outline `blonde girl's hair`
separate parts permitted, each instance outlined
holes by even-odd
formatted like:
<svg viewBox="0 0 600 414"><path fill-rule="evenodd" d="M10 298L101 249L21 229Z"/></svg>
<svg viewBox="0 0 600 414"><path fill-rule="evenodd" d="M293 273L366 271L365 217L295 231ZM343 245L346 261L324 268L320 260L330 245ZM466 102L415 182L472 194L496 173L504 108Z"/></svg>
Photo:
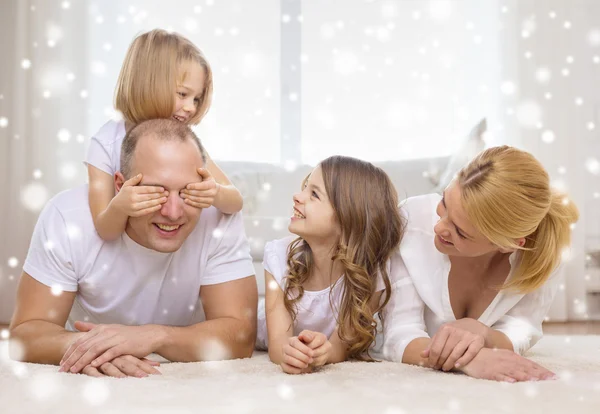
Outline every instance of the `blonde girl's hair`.
<svg viewBox="0 0 600 414"><path fill-rule="evenodd" d="M459 172L456 179L462 193L462 203L471 222L491 242L500 247L520 250L519 263L511 278L502 288L509 289L524 293L530 292L542 286L560 262L564 248L570 247L571 233L571 225L578 220L579 214L577 207L567 196L551 188L549 175L538 160L528 152L507 146L499 146L484 150ZM518 246L516 239L525 238L525 246Z"/></svg>
<svg viewBox="0 0 600 414"><path fill-rule="evenodd" d="M197 63L204 69L204 89L196 112L189 122L190 126L199 123L208 111L211 103L213 88L212 72L209 64L201 50L186 38L178 34L159 29L155 29L140 35L132 42L128 50L119 75L115 92L115 108L121 112L126 121L137 124L145 120L157 118L171 118L174 111L174 102L177 85L185 80L190 63Z"/></svg>
<svg viewBox="0 0 600 414"><path fill-rule="evenodd" d="M373 315L380 312L388 302L391 294L391 286L387 269L388 261L394 250L399 248L404 229L404 223L398 208L398 195L388 175L370 163L349 157L333 156L321 162L325 190L333 207L341 232L339 239L332 252L332 265L337 259L343 268L343 292L337 315L339 337L347 345L350 358L372 361L368 350L375 339L377 324ZM287 258L288 272L284 292L284 303L294 322L297 314L296 304L304 294L303 286L310 276L313 266L313 255L309 246L302 238L297 238L290 245ZM378 276L382 278L385 288L379 306L374 310L370 308L370 300L375 294Z"/></svg>

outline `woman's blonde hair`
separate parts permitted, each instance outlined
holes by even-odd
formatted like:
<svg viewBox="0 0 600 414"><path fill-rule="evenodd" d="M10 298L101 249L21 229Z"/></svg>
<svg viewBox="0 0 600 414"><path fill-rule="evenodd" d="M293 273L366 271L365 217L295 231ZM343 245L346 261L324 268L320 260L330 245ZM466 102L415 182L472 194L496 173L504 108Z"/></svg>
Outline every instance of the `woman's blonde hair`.
<svg viewBox="0 0 600 414"><path fill-rule="evenodd" d="M391 288L387 267L387 263L394 250L399 248L404 229L404 223L398 208L398 195L388 175L370 163L349 157L333 156L320 163L326 192L332 205L341 231L339 239L332 252L332 265L338 259L344 271L342 296L337 317L339 336L348 347L349 357L370 361L369 348L375 338L377 327L373 314L380 312L390 299ZM297 238L290 244L287 261L288 271L284 293L284 303L294 322L296 317L296 304L304 294L303 285L309 278L313 269L313 256L309 245L301 238ZM370 301L375 293L378 276L383 280L385 291L376 310L370 309Z"/></svg>
<svg viewBox="0 0 600 414"><path fill-rule="evenodd" d="M140 35L133 41L128 50L119 75L115 92L115 108L123 114L124 119L132 123L137 124L148 119L161 118L171 118L174 111L174 103L177 84L183 81L188 74L184 73L181 79L181 72L187 64L194 62L200 65L204 70L204 89L196 112L188 124L194 125L200 122L207 113L211 103L213 87L212 72L209 64L201 51L191 41L176 33L171 33L160 29L156 29Z"/></svg>
<svg viewBox="0 0 600 414"><path fill-rule="evenodd" d="M480 153L464 168L458 174L457 179L462 195L462 204L471 222L486 238L499 247L521 250L518 265L510 280L501 287L525 293L533 291L543 284L560 262L563 250L570 246L571 225L578 220L579 214L577 207L568 197L551 188L548 174L539 161L529 153L509 146L491 147ZM518 246L516 239L525 238L525 246Z"/></svg>

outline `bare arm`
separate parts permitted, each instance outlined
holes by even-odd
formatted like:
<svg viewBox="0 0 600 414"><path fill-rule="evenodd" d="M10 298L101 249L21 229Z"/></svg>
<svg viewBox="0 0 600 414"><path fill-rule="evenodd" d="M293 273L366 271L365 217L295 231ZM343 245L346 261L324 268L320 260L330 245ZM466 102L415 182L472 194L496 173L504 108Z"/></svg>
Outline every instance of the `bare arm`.
<svg viewBox="0 0 600 414"><path fill-rule="evenodd" d="M225 174L212 159L208 157L206 168L212 175L220 188L215 198L213 205L222 212L228 214L232 214L241 211L243 204L243 199L241 194L238 189L234 186Z"/></svg>
<svg viewBox="0 0 600 414"><path fill-rule="evenodd" d="M293 330L292 319L284 304L284 293L275 280L271 273L265 270L265 284L266 288L265 295L265 311L269 343L268 352L270 360L274 363L280 364L283 359L282 347L289 342L289 338L293 336Z"/></svg>
<svg viewBox="0 0 600 414"><path fill-rule="evenodd" d="M200 294L207 321L186 327L176 327L158 326L158 336L159 340L155 352L172 361L185 362L207 360L241 358L250 357L253 351L256 338L256 311L258 294L254 275L245 278L219 284L202 286Z"/></svg>
<svg viewBox="0 0 600 414"><path fill-rule="evenodd" d="M111 201L113 200L115 195L114 186L114 178L105 172L93 166L88 164L89 190L89 202L95 228L102 239L109 241L117 239L125 229L128 217L125 213L117 209Z"/></svg>
<svg viewBox="0 0 600 414"><path fill-rule="evenodd" d="M11 358L28 362L58 365L71 342L75 341L82 334L67 331L64 327L73 304L76 292L63 292L56 297L49 287L39 282L24 271L18 286L16 306L10 327L11 343Z"/></svg>

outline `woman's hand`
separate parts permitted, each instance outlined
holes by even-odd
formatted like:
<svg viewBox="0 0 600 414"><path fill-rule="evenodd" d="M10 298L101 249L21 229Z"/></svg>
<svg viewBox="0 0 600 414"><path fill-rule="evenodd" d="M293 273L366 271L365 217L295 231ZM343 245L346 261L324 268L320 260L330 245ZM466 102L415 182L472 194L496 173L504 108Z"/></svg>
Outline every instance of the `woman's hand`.
<svg viewBox="0 0 600 414"><path fill-rule="evenodd" d="M475 378L509 382L526 381L548 380L556 378L555 374L534 362L508 350L483 348L475 357L471 362L461 368L461 371L470 376Z"/></svg>
<svg viewBox="0 0 600 414"><path fill-rule="evenodd" d="M477 321L469 318L465 318L451 323L444 324L433 337L429 347L421 353L421 358L427 358L427 366L435 369L447 371L464 366L473 360L485 345L486 331L488 327Z"/></svg>

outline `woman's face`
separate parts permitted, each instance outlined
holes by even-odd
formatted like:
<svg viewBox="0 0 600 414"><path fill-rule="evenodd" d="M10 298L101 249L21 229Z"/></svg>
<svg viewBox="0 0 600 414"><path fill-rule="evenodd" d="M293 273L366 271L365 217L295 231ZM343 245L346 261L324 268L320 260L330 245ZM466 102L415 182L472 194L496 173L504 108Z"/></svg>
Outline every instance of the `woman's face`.
<svg viewBox="0 0 600 414"><path fill-rule="evenodd" d="M321 167L317 166L312 172L306 181L303 189L293 196L293 212L288 229L291 233L295 234L310 242L312 241L320 243L331 244L335 243L340 233L340 227L336 220L335 213L325 190Z"/></svg>
<svg viewBox="0 0 600 414"><path fill-rule="evenodd" d="M466 213L462 205L462 199L460 187L454 180L446 189L443 194L443 198L438 205L436 211L439 217L438 221L434 227L435 237L434 243L437 249L442 253L452 256L475 257L481 256L496 251L505 252L507 251L493 244L474 227L468 218Z"/></svg>

